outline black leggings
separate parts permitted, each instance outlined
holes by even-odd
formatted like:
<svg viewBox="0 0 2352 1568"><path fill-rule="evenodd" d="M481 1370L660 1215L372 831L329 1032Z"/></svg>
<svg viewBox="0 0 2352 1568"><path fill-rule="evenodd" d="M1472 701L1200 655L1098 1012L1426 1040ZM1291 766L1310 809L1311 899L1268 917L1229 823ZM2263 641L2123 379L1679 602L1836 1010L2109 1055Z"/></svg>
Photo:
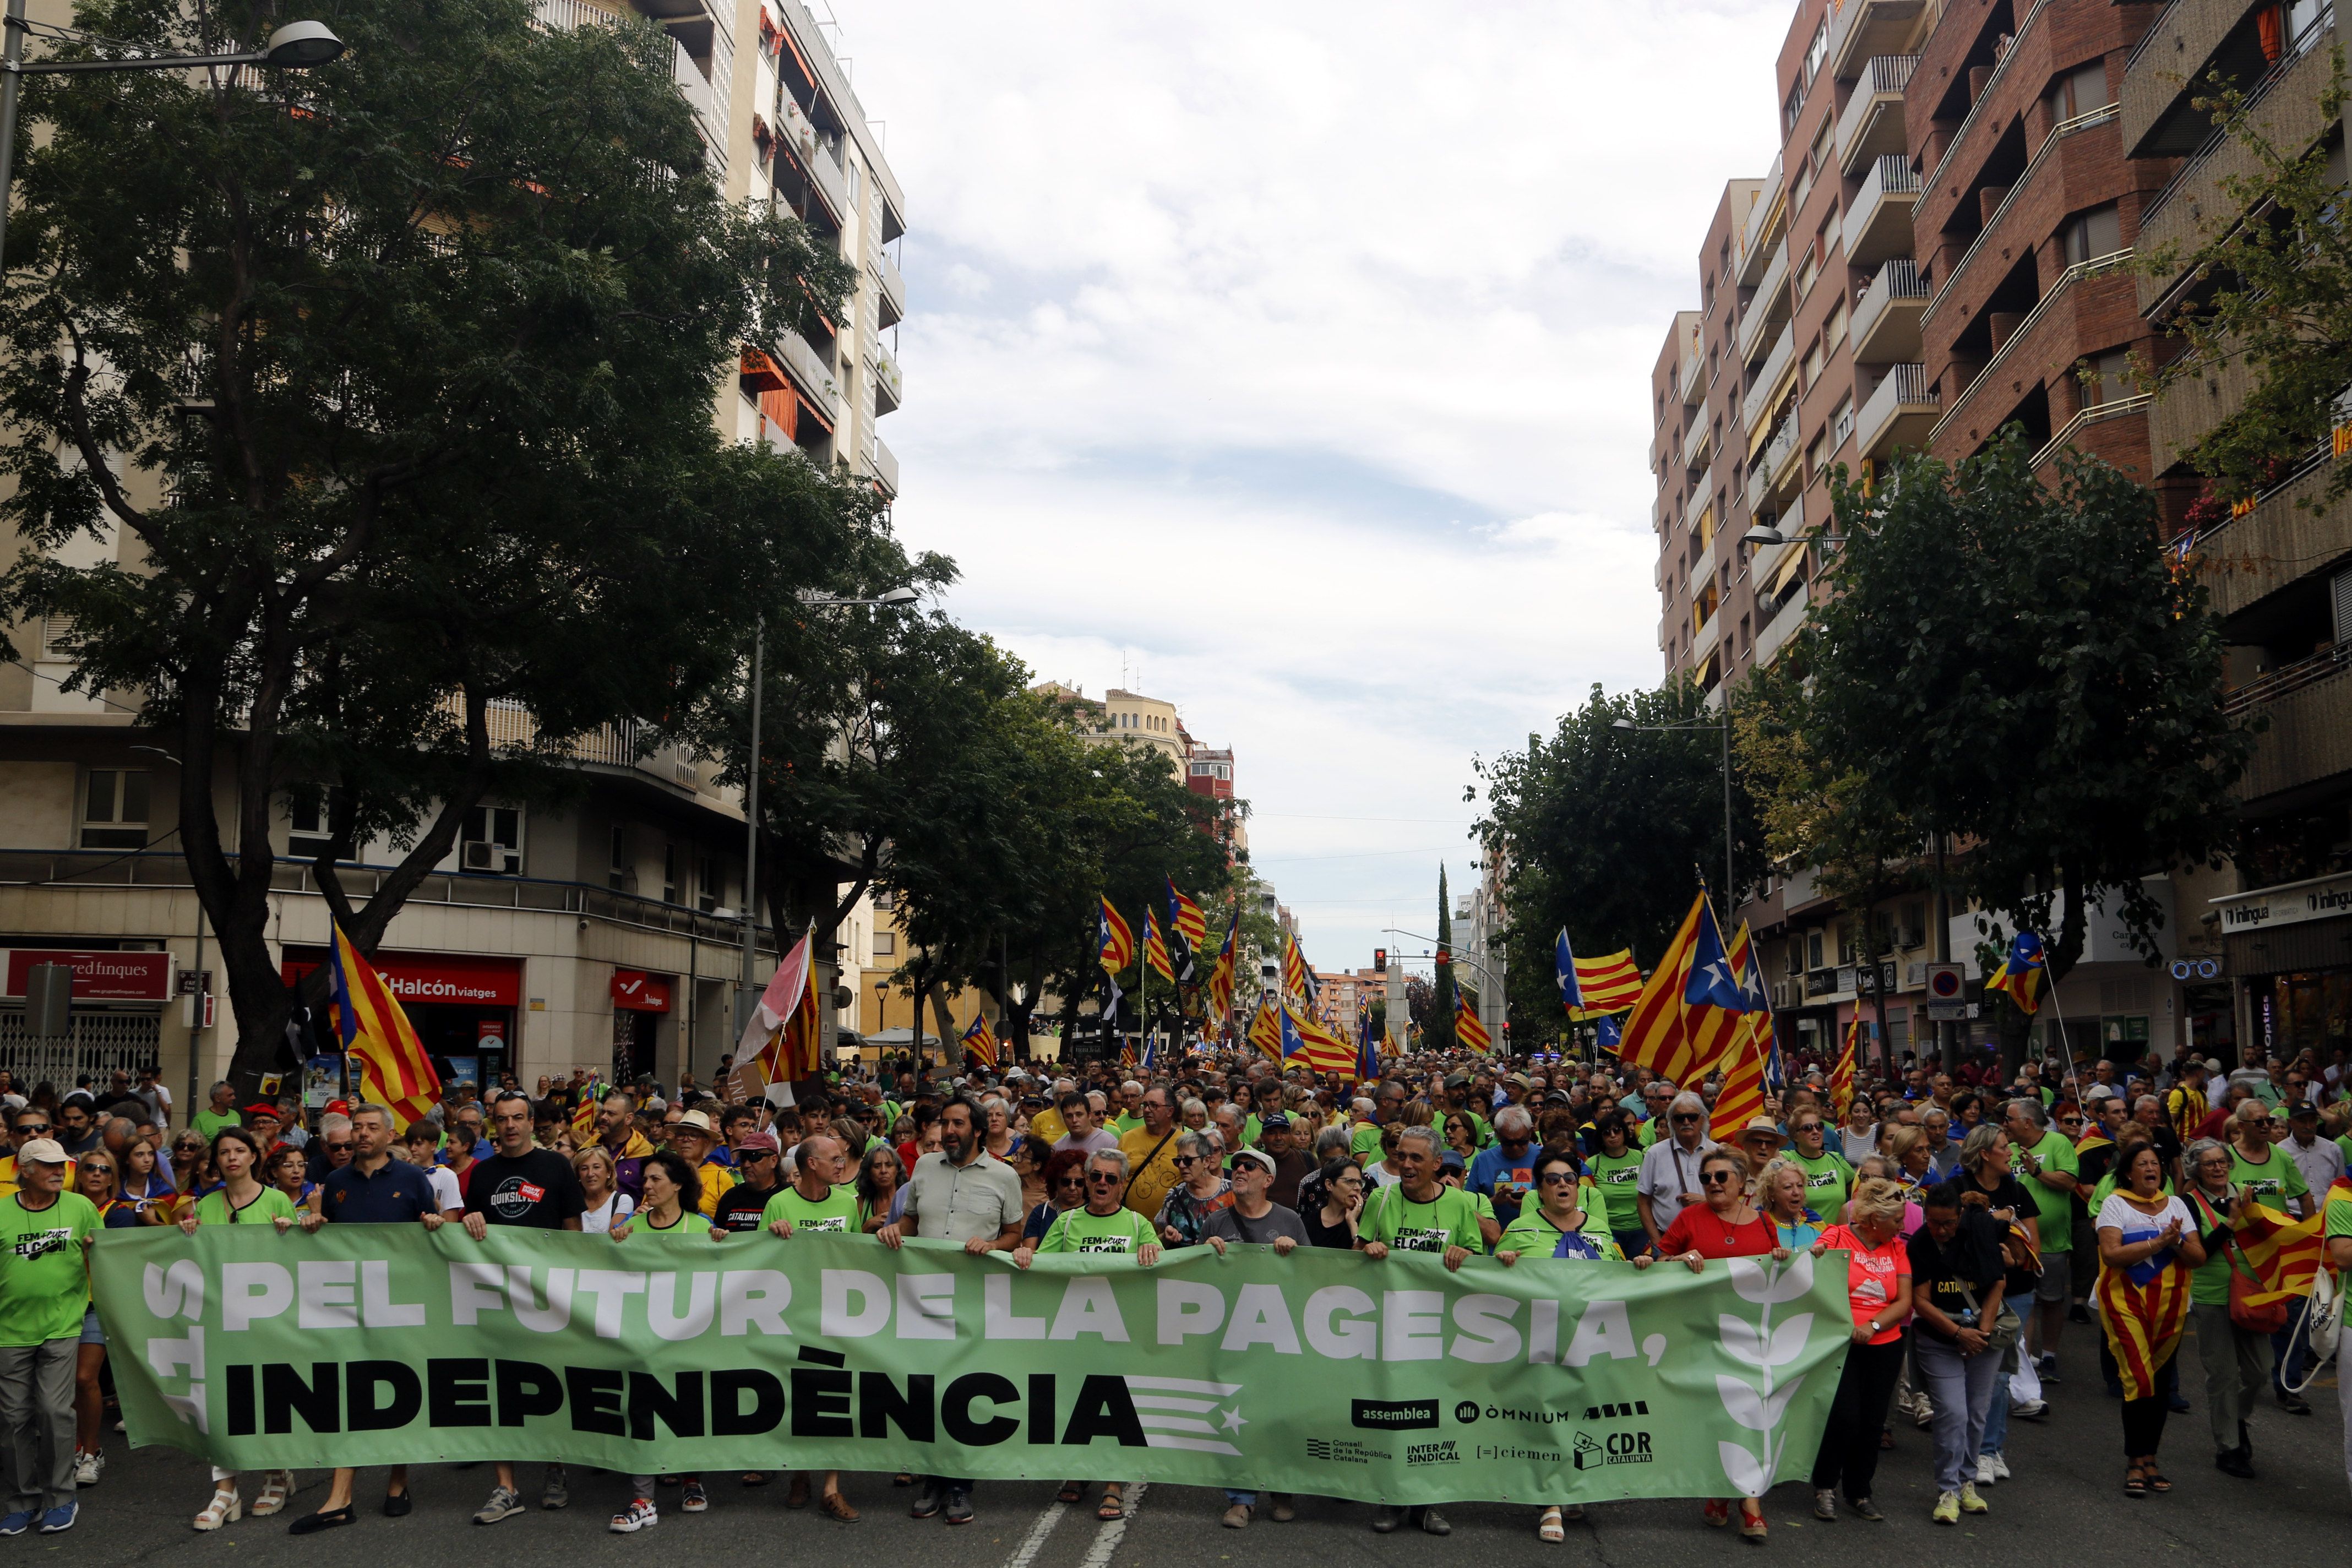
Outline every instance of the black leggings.
<svg viewBox="0 0 2352 1568"><path fill-rule="evenodd" d="M2122 1407L2124 1447L2127 1459L2155 1456L2159 1449L2174 1385L2174 1362L2169 1356L2158 1370L2155 1390L2145 1398L2126 1401Z"/></svg>
<svg viewBox="0 0 2352 1568"><path fill-rule="evenodd" d="M1880 1436L1906 1350L1906 1340L1899 1339L1882 1345L1850 1346L1812 1471L1812 1485L1817 1491L1843 1485L1850 1501L1869 1498L1880 1451Z"/></svg>

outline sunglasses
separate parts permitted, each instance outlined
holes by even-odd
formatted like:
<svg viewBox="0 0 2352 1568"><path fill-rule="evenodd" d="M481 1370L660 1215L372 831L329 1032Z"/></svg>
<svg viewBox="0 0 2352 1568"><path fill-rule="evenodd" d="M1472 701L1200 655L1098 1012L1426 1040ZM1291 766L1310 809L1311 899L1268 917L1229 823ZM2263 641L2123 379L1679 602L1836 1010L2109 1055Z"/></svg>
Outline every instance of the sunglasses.
<svg viewBox="0 0 2352 1568"><path fill-rule="evenodd" d="M1181 1168L1191 1166L1196 1163L1196 1156L1177 1155L1173 1157L1173 1163Z"/></svg>
<svg viewBox="0 0 2352 1568"><path fill-rule="evenodd" d="M1065 1187L1083 1184L1084 1178L1076 1173L1069 1173L1059 1179L1055 1185Z"/></svg>
<svg viewBox="0 0 2352 1568"><path fill-rule="evenodd" d="M1729 1184L1734 1178L1734 1173L1718 1170L1701 1173L1700 1179L1703 1185L1713 1186Z"/></svg>
<svg viewBox="0 0 2352 1568"><path fill-rule="evenodd" d="M1675 1113L1670 1120L1676 1123L1694 1123L1702 1120L1701 1116L1696 1113Z"/></svg>
<svg viewBox="0 0 2352 1568"><path fill-rule="evenodd" d="M1113 1186L1118 1184L1124 1179L1116 1173L1104 1172L1087 1173L1086 1180L1088 1185L1097 1185Z"/></svg>
<svg viewBox="0 0 2352 1568"><path fill-rule="evenodd" d="M324 1145L328 1152L331 1153L348 1152L353 1145L348 1141L341 1142L329 1142Z"/></svg>
<svg viewBox="0 0 2352 1568"><path fill-rule="evenodd" d="M19 1133L41 1134L48 1132L51 1129L48 1123L20 1123L17 1129Z"/></svg>
<svg viewBox="0 0 2352 1568"><path fill-rule="evenodd" d="M1550 1171L1543 1173L1539 1179L1544 1184L1574 1184L1580 1179L1575 1172Z"/></svg>

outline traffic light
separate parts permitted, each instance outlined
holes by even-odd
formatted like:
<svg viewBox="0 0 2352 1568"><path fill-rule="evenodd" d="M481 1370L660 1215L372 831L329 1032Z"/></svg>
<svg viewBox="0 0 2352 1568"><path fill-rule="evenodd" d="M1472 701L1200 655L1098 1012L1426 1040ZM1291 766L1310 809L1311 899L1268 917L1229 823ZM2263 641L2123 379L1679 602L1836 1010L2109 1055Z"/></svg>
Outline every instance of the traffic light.
<svg viewBox="0 0 2352 1568"><path fill-rule="evenodd" d="M1387 967L1387 949L1376 947L1373 957L1373 968L1375 973L1384 974Z"/></svg>

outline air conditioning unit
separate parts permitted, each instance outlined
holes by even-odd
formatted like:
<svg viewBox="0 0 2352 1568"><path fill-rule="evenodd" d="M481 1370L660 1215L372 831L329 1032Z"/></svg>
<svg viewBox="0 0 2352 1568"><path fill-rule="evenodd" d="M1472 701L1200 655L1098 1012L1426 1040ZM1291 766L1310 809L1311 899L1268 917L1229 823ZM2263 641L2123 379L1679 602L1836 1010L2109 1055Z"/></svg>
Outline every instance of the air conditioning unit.
<svg viewBox="0 0 2352 1568"><path fill-rule="evenodd" d="M491 842L480 840L469 840L461 844L461 868L466 870L490 872L497 868L500 847Z"/></svg>
<svg viewBox="0 0 2352 1568"><path fill-rule="evenodd" d="M1925 945L1925 937L1923 932L1916 928L1896 926L1890 932L1890 942L1893 949L1900 951L1915 950Z"/></svg>

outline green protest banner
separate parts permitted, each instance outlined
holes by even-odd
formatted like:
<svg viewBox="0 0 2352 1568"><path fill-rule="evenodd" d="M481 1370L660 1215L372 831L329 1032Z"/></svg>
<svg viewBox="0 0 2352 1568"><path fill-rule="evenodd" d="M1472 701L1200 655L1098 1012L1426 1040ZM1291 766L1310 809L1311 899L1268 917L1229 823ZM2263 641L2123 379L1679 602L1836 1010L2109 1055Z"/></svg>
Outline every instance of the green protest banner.
<svg viewBox="0 0 2352 1568"><path fill-rule="evenodd" d="M1292 1491L1402 1503L1476 1499L1541 1503L1752 1493L1810 1470L1850 1336L1843 1254L1685 1267L1475 1258L1450 1275L1434 1257L1181 1248L1148 1269L1123 1257L969 1258L949 1245L756 1234L688 1243L641 1231L624 1239L494 1228L478 1243L456 1227L329 1226L312 1235L240 1226L106 1231L91 1250L94 1287L131 1441L173 1446L228 1468L552 1458L629 1472L793 1468L1059 1479L1074 1475Z"/></svg>

